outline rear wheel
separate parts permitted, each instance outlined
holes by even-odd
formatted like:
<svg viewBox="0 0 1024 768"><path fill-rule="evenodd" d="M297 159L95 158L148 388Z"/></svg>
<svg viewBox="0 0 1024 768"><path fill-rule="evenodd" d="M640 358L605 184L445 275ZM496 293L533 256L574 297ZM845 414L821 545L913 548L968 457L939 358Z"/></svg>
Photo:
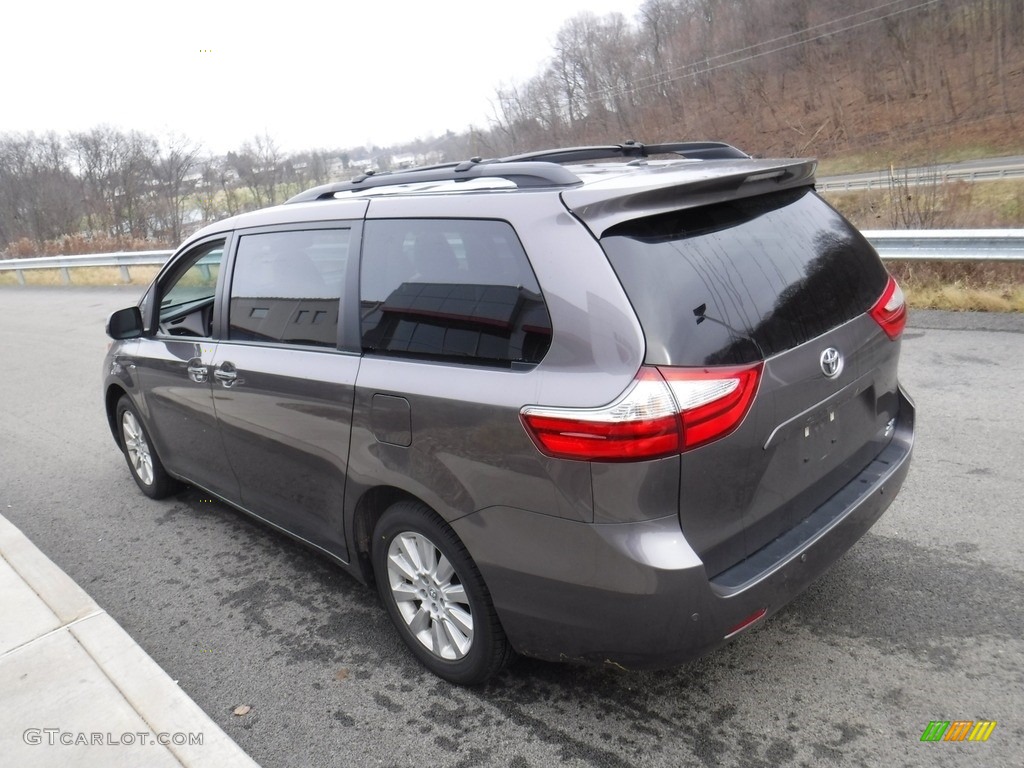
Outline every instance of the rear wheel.
<svg viewBox="0 0 1024 768"><path fill-rule="evenodd" d="M511 648L498 619L482 577L463 545L447 525L429 507L413 502L399 502L386 511L375 528L371 557L379 593L389 615L409 649L433 673L453 683L465 685L480 684L498 672L511 658Z"/></svg>
<svg viewBox="0 0 1024 768"><path fill-rule="evenodd" d="M141 490L148 496L155 499L163 498L178 489L179 483L168 475L155 451L139 416L127 395L118 401L117 418L121 446L133 478Z"/></svg>

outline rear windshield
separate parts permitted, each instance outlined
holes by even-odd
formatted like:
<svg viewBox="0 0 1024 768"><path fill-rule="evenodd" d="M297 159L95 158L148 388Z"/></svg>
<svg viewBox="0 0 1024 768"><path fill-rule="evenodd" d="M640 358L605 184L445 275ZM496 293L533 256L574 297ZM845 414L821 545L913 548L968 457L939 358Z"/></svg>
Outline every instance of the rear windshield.
<svg viewBox="0 0 1024 768"><path fill-rule="evenodd" d="M600 240L643 326L647 344L647 364L692 366L751 363L797 346L867 311L883 292L888 276L872 246L847 222L809 189L798 189L633 220L610 228Z"/></svg>

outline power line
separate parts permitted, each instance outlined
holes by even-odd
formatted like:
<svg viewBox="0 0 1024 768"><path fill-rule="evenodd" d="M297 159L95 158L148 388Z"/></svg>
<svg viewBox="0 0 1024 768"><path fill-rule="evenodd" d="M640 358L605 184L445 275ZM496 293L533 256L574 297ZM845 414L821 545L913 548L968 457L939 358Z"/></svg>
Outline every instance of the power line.
<svg viewBox="0 0 1024 768"><path fill-rule="evenodd" d="M656 78L682 70L692 70L676 76L641 85L636 84L638 81L625 86L608 86L586 94L587 99L612 98L638 92L687 78L697 77L719 69L744 63L758 58L787 50L916 10L936 4L940 0L928 0L876 17L871 18L782 46L763 51L738 59L700 68L702 64L731 56L777 42L868 13L894 5L898 0L880 6L816 25L766 41L684 65L646 76L640 80Z"/></svg>
<svg viewBox="0 0 1024 768"><path fill-rule="evenodd" d="M646 75L634 81L634 85L645 80L657 78L702 64L743 53L759 47L779 42L820 28L829 26L908 1L906 0L891 0L880 5L841 17L823 22L770 39L701 60L693 63L670 68L659 72ZM610 86L597 90L593 95L600 96L602 91L614 90L616 86Z"/></svg>

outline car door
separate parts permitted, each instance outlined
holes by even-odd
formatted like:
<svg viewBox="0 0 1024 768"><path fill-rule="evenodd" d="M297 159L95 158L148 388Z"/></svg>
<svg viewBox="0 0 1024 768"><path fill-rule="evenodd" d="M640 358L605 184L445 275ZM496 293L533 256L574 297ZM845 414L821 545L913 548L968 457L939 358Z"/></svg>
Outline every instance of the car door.
<svg viewBox="0 0 1024 768"><path fill-rule="evenodd" d="M217 349L215 334L219 306L218 291L223 256L228 238L221 236L201 242L171 262L148 295L143 309L150 331L139 340L134 361L141 386L143 415L164 465L170 472L231 501L238 501L238 484L226 457L214 411L210 371Z"/></svg>
<svg viewBox="0 0 1024 768"><path fill-rule="evenodd" d="M360 358L357 351L339 349L344 328L345 296L349 271L359 268L355 253L349 261L349 250L359 224L332 222L328 225L305 225L288 229L261 229L238 234L228 295L226 336L216 350L212 366L213 398L229 461L240 483L242 505L250 512L347 560L342 519L354 386Z"/></svg>

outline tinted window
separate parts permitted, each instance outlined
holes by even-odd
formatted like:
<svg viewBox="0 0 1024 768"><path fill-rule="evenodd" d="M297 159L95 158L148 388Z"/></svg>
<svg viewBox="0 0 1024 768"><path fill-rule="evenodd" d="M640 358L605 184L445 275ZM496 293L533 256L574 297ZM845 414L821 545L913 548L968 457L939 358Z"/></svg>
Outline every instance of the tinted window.
<svg viewBox="0 0 1024 768"><path fill-rule="evenodd" d="M181 260L169 277L160 287L159 330L162 334L181 336L196 336L205 337L212 335L213 306L223 252L223 240L201 246ZM143 301L143 316L147 314L148 292Z"/></svg>
<svg viewBox="0 0 1024 768"><path fill-rule="evenodd" d="M690 366L754 362L805 342L868 310L884 291L886 271L866 239L810 190L794 190L630 221L608 230L601 242L640 319L647 340L647 363Z"/></svg>
<svg viewBox="0 0 1024 768"><path fill-rule="evenodd" d="M240 239L232 276L229 313L229 338L233 340L259 341L331 347L337 346L339 309L350 237L350 229L276 232L264 234L243 235Z"/></svg>
<svg viewBox="0 0 1024 768"><path fill-rule="evenodd" d="M364 351L507 366L538 363L548 349L551 332L550 318L528 260L511 226L504 222L480 220L378 220L366 222L361 273L362 342Z"/></svg>

